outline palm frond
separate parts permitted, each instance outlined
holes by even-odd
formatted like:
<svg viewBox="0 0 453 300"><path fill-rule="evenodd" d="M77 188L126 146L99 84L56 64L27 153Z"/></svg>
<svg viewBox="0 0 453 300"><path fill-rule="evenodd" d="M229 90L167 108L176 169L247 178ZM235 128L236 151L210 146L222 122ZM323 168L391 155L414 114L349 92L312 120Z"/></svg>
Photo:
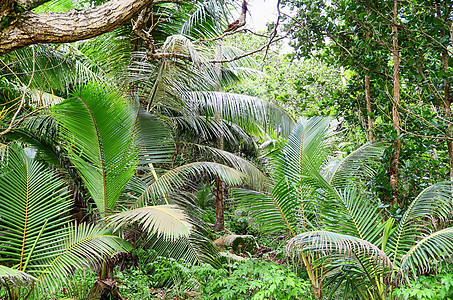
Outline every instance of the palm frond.
<svg viewBox="0 0 453 300"><path fill-rule="evenodd" d="M43 164L33 160L18 145L12 145L8 151L6 161L0 166L0 226L1 230L0 237L0 261L6 262L20 271L33 271L41 253L45 253L47 249L47 243L62 233L61 227L68 222L67 214L70 208L70 201L68 201L68 193L65 188L63 180L53 171L46 168Z"/></svg>
<svg viewBox="0 0 453 300"><path fill-rule="evenodd" d="M44 106L49 106L60 103L60 102L64 100L64 98L55 95L44 91L39 89L33 88L35 89L31 89L28 91L30 98L30 102L29 102L32 107L38 108Z"/></svg>
<svg viewBox="0 0 453 300"><path fill-rule="evenodd" d="M367 143L351 153L330 169L327 178L330 184L340 189L344 188L348 185L350 185L352 180L356 183L362 180L370 179L376 172L374 168L372 168L372 164L377 162L382 156L386 145L383 143Z"/></svg>
<svg viewBox="0 0 453 300"><path fill-rule="evenodd" d="M19 141L26 144L31 147L36 151L36 155L47 162L60 168L65 168L61 161L62 152L59 148L58 141L58 130L56 122L49 115L41 114L36 116L32 116L24 120L21 127L4 136L7 140Z"/></svg>
<svg viewBox="0 0 453 300"><path fill-rule="evenodd" d="M226 6L226 2L222 0L207 0L209 1L197 2L195 7L187 16L186 21L180 29L180 33L186 35L194 37L212 37L219 36L222 32L223 26L226 22L228 14L228 10Z"/></svg>
<svg viewBox="0 0 453 300"><path fill-rule="evenodd" d="M65 97L73 86L87 82L89 80L102 80L102 78L95 73L89 63L79 57L76 53L72 52L63 45L60 52L48 45L35 45L31 47L24 47L9 54L7 54L12 56L8 69L13 71L2 75L9 79L19 87L22 92L28 92L30 101L30 105L38 105L40 101L52 99L58 101L60 97ZM30 87L24 85L32 78ZM32 47L35 49L33 56ZM37 94L36 90L40 91Z"/></svg>
<svg viewBox="0 0 453 300"><path fill-rule="evenodd" d="M293 236L297 235L300 230L306 230L305 226L314 229L307 216L307 212L314 208L307 206L314 188L301 182L301 178L311 176L326 184L319 172L325 160L326 155L323 146L329 124L329 120L325 118L312 118L310 119L300 119L289 136L285 145L279 154L275 162L275 172L274 177L277 181L269 194L239 190L234 191L235 197L239 198L240 205L249 210L262 228L271 232L283 231Z"/></svg>
<svg viewBox="0 0 453 300"><path fill-rule="evenodd" d="M367 267L365 271L370 273L374 277L378 272L387 273L392 270L393 265L389 257L375 245L365 240L352 236L326 231L311 231L298 235L288 241L287 248L288 253L297 253L301 251L305 251L311 253L316 253L322 256L329 254L334 254L344 258L349 262L353 262L350 258L358 260L363 267ZM336 263L326 255L329 264ZM326 263L327 261L321 259L321 262Z"/></svg>
<svg viewBox="0 0 453 300"><path fill-rule="evenodd" d="M326 160L327 156L325 148L326 146L326 138L329 127L329 119L320 117L315 117L308 119L301 118L296 125L288 137L287 141L275 162L276 168L276 177L280 178L285 177L292 182L297 182L300 175L303 175L305 166L316 171L321 171L322 167Z"/></svg>
<svg viewBox="0 0 453 300"><path fill-rule="evenodd" d="M253 140L251 135L246 132L243 128L234 123L223 119L219 119L214 116L188 115L180 115L182 116L170 117L162 117L174 124L178 133L182 136L193 138L200 141L216 141L218 136L223 136L226 144L236 145L240 144L245 145L251 145L255 146L254 140Z"/></svg>
<svg viewBox="0 0 453 300"><path fill-rule="evenodd" d="M131 245L121 238L113 234L111 229L93 224L82 223L78 225L74 224L63 229L62 234L46 245L46 249L41 253L42 259L38 269L32 273L40 280L43 288L49 290L53 290L57 287L61 287L66 285L68 281L68 275L72 273L75 269L80 269L89 268L95 270L101 266L105 257L113 254L117 251L131 251Z"/></svg>
<svg viewBox="0 0 453 300"><path fill-rule="evenodd" d="M76 55L78 61L76 66L78 71L82 73L89 73L96 74L98 81L105 83L110 82L115 84L115 79L121 78L126 70L130 62L132 47L130 37L130 29L124 27L120 27L113 31L88 40L82 41L69 45L67 51Z"/></svg>
<svg viewBox="0 0 453 300"><path fill-rule="evenodd" d="M281 108L273 104L258 98L249 96L229 93L215 92L193 92L184 94L184 102L190 111L195 112L199 115L204 116L215 116L217 111L222 119L233 122L237 124L250 134L261 135L263 131L270 130L275 130L280 131L285 135L289 134L292 128L294 123L290 116Z"/></svg>
<svg viewBox="0 0 453 300"><path fill-rule="evenodd" d="M15 269L10 268L3 265L0 265L0 285L5 283L5 280L8 280L14 282L12 283L21 282L29 282L34 281L37 279L36 278L22 271Z"/></svg>
<svg viewBox="0 0 453 300"><path fill-rule="evenodd" d="M136 114L136 119L135 123L138 148L139 148L139 163L142 164L150 163L154 164L159 163L170 163L175 149L173 141L171 137L171 131L156 117L148 113L141 107L139 107Z"/></svg>
<svg viewBox="0 0 453 300"><path fill-rule="evenodd" d="M242 189L232 189L232 195L240 207L247 210L255 221L255 224L262 230L269 233L276 233L283 232L290 236L294 236L298 234L300 226L304 219L298 208L300 207L294 195L285 194L287 198L281 197L278 202L273 195L265 193ZM286 192L291 193L294 189L288 188ZM282 193L282 190L273 190L273 192Z"/></svg>
<svg viewBox="0 0 453 300"><path fill-rule="evenodd" d="M134 114L127 102L116 93L109 91L104 87L91 84L76 90L72 97L53 107L51 111L59 124L65 128L63 135L66 140L69 157L79 172L96 205L101 213L113 208L124 187L134 174L138 152L135 146L135 138L133 130L134 120Z"/></svg>
<svg viewBox="0 0 453 300"><path fill-rule="evenodd" d="M147 206L134 209L119 213L109 217L109 220L119 227L132 223L138 223L149 235L156 234L157 236L161 236L165 239L173 241L183 237L188 237L191 231L192 226L188 221L187 217L182 209L175 205L156 205L154 206Z"/></svg>
<svg viewBox="0 0 453 300"><path fill-rule="evenodd" d="M410 204L399 221L393 234L390 235L388 242L388 246L392 254L392 259L394 263L398 262L409 250L412 246L413 242L423 237L429 229L423 221L423 219L431 216L442 219L446 218L451 214L452 202L452 195L451 191L452 187L452 182L441 182L431 186L422 191Z"/></svg>
<svg viewBox="0 0 453 300"><path fill-rule="evenodd" d="M16 270L26 272L38 279L37 283L41 288L50 289L67 282L67 276L76 268L92 267L101 261L104 255L110 254L117 250L126 250L129 246L124 241L107 230L93 225L82 224L78 226L67 223L71 202L68 198L68 192L63 181L54 170L46 168L44 164L34 160L19 146L12 144L9 149L5 158L0 167L0 256L0 260Z"/></svg>
<svg viewBox="0 0 453 300"><path fill-rule="evenodd" d="M446 258L451 259L451 255L453 252L453 226L445 229L435 232L427 236L412 246L402 258L401 265L401 271L407 278L410 271L415 277L418 272L422 273L430 270L430 265L435 261L442 261Z"/></svg>
<svg viewBox="0 0 453 300"><path fill-rule="evenodd" d="M221 164L209 162L195 162L175 168L167 172L158 178L153 180L142 193L137 200L136 205L142 206L142 204L151 203L157 203L159 198L163 197L168 193L185 185L187 180L188 176L193 176L208 175L213 177L216 176L225 182L230 185L237 185L242 183L245 178L244 174L230 167Z"/></svg>
<svg viewBox="0 0 453 300"><path fill-rule="evenodd" d="M362 194L362 191L351 185L343 190L337 190L326 184L323 186L316 184L323 190L318 190L319 194L317 202L319 206L319 215L321 226L327 230L358 237L371 243L377 244L385 225L383 218L378 209L377 205L374 204Z"/></svg>
<svg viewBox="0 0 453 300"><path fill-rule="evenodd" d="M197 231L193 231L188 237L183 237L173 241L166 240L161 236L154 235L149 237L150 243L146 246L156 251L159 256L170 257L176 260L182 260L191 265L199 265L203 263L207 263L213 266L220 267L219 260L218 262L219 257L211 241Z"/></svg>
<svg viewBox="0 0 453 300"><path fill-rule="evenodd" d="M250 162L245 159L230 152L222 150L216 148L198 144L190 143L182 143L185 145L189 145L193 146L197 148L201 151L210 153L214 155L224 163L224 164L232 166L235 169L243 173L248 179L248 183L254 188L258 190L263 190L268 181L266 176L254 165Z"/></svg>
<svg viewBox="0 0 453 300"><path fill-rule="evenodd" d="M208 263L214 266L219 266L217 251L213 245L209 237L211 230L199 217L201 213L199 209L193 202L193 193L177 192L179 193L169 193L167 197L171 202L176 204L181 213L183 213L183 222L188 224L190 231L190 235L183 235L178 238L170 239L160 232L145 233L139 240L141 248L150 248L156 251L158 256L170 257L176 260L182 259L187 263L193 265L203 263ZM134 236L137 232L133 226L132 229L125 230L134 230ZM175 207L166 205L161 207ZM141 226L141 229L146 229L145 227ZM123 225L132 224L129 222Z"/></svg>

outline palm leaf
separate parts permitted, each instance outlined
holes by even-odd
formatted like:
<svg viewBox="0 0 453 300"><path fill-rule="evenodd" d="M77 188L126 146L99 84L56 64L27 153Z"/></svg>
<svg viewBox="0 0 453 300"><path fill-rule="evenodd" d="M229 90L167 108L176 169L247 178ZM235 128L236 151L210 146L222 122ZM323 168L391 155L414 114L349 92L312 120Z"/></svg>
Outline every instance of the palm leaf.
<svg viewBox="0 0 453 300"><path fill-rule="evenodd" d="M72 97L53 107L51 111L59 124L65 128L63 135L67 143L66 147L72 162L79 172L99 211L105 213L108 209L112 209L126 184L134 174L138 152L135 146L133 129L134 121L134 115L127 102L116 94L103 87L92 84L81 88L75 91Z"/></svg>
<svg viewBox="0 0 453 300"><path fill-rule="evenodd" d="M273 104L258 98L249 96L229 93L215 92L192 92L184 94L184 102L191 112L195 112L199 115L204 116L215 116L218 112L222 119L233 122L238 125L250 134L254 134L261 135L263 131L271 130L279 130L286 136L293 127L294 122L288 114L281 108Z"/></svg>
<svg viewBox="0 0 453 300"><path fill-rule="evenodd" d="M53 241L46 245L46 250L41 253L42 257L39 270L33 273L42 283L44 289L53 290L57 287L65 286L69 280L68 275L72 273L75 269L84 269L88 268L96 270L101 266L104 261L105 257L113 254L117 251L131 251L131 245L119 237L113 234L111 229L93 224L87 224L83 223L78 225L74 224L65 228L59 236L54 237Z"/></svg>
<svg viewBox="0 0 453 300"><path fill-rule="evenodd" d="M368 198L363 195L362 191L353 186L349 186L343 190L337 190L333 188L325 182L321 186L318 181L315 186L320 188L318 192L319 218L323 228L340 233L358 237L371 243L376 244L383 231L385 224L377 206L372 203Z"/></svg>
<svg viewBox="0 0 453 300"><path fill-rule="evenodd" d="M326 138L329 127L329 119L317 117L307 119L301 118L296 125L289 136L286 143L277 158L275 163L276 167L276 177L279 178L285 177L293 183L299 181L299 176L305 172L304 167L307 166L314 170L321 171L322 167L326 160L327 156L325 148L327 143Z"/></svg>
<svg viewBox="0 0 453 300"><path fill-rule="evenodd" d="M449 217L451 213L452 201L452 196L451 192L452 184L451 182L441 182L431 186L422 191L410 204L399 221L394 233L389 237L388 246L392 254L392 259L394 263L398 262L413 245L414 241L423 238L423 234L425 234L428 228L423 221L423 219L431 216L444 219Z"/></svg>
<svg viewBox="0 0 453 300"><path fill-rule="evenodd" d="M15 269L10 268L3 265L0 265L0 284L4 284L6 279L13 282L13 283L18 282L25 282L34 281L37 279L36 278L22 271Z"/></svg>
<svg viewBox="0 0 453 300"><path fill-rule="evenodd" d="M154 206L150 206L142 207L127 211L114 215L108 218L117 226L123 226L130 223L138 223L149 235L156 234L168 240L175 240L184 237L188 237L191 231L192 225L188 222L187 217L182 209L175 205L158 205Z"/></svg>
<svg viewBox="0 0 453 300"><path fill-rule="evenodd" d="M66 166L62 162L62 153L58 144L58 130L56 122L49 115L41 114L39 115L30 117L26 119L21 127L5 135L5 138L13 141L18 140L32 148L36 151L36 155L41 159L61 169L62 169Z"/></svg>
<svg viewBox="0 0 453 300"><path fill-rule="evenodd" d="M217 0L208 0L210 1L197 2L195 7L188 16L186 21L180 29L181 34L197 37L212 37L219 36L222 32L223 27L229 13L226 6L226 2Z"/></svg>
<svg viewBox="0 0 453 300"><path fill-rule="evenodd" d="M330 184L338 188L344 188L352 182L353 180L356 185L361 180L365 180L372 177L377 172L372 168L372 164L377 162L382 156L386 145L382 143L367 143L351 153L330 169L327 178Z"/></svg>
<svg viewBox="0 0 453 300"><path fill-rule="evenodd" d="M402 258L401 265L401 272L407 276L410 270L415 275L419 272L428 272L433 261L442 261L447 257L451 259L451 255L453 252L453 226L433 233L420 240L412 247L407 252Z"/></svg>
<svg viewBox="0 0 453 300"><path fill-rule="evenodd" d="M298 232L303 218L297 209L299 203L295 199L294 195L284 193L288 196L283 200L283 196L277 201L272 194L242 189L232 189L232 195L240 207L247 210L255 221L256 225L262 230L269 233L279 233L283 232L291 236L295 236ZM273 189L273 193L282 193L282 191ZM294 189L289 188L286 191L290 194Z"/></svg>
<svg viewBox="0 0 453 300"><path fill-rule="evenodd" d="M150 114L140 106L137 111L135 124L137 140L136 140L139 151L139 163L144 164L149 163L153 164L160 163L171 163L175 148L171 136L171 132L157 117Z"/></svg>
<svg viewBox="0 0 453 300"><path fill-rule="evenodd" d="M336 256L329 257L328 255L334 254L344 258L349 262L353 262L350 258L359 261L364 271L369 273L373 277L379 273L387 273L393 268L393 264L388 256L374 244L356 237L327 231L311 231L298 235L288 241L287 248L288 252L293 253L297 253L301 251L316 253L329 260L329 264L336 266L335 260ZM321 262L325 264L327 261L321 259Z"/></svg>
<svg viewBox="0 0 453 300"><path fill-rule="evenodd" d="M261 228L271 232L277 232L282 230L293 236L297 235L300 230L306 230L306 226L314 228L305 214L314 207L306 207L311 200L310 196L313 189L302 183L301 176L308 177L307 173L310 169L318 180L324 180L319 173L325 160L324 142L329 124L329 120L325 118L312 118L310 119L300 119L289 136L286 143L274 162L276 171L274 177L277 181L270 194L239 190L234 191L235 197L239 198L240 205L250 211Z"/></svg>
<svg viewBox="0 0 453 300"><path fill-rule="evenodd" d="M91 225L82 224L77 226L67 223L71 204L65 184L55 171L47 168L41 163L32 159L22 148L13 144L8 151L5 159L0 166L0 232L0 260L16 270L26 272L38 279L37 284L44 289L63 285L67 280L67 276L76 268L92 267L101 261L103 256L112 253L116 250L128 250L128 244L107 230Z"/></svg>
<svg viewBox="0 0 453 300"><path fill-rule="evenodd" d="M232 168L221 164L209 162L195 162L172 169L158 178L153 177L152 181L141 194L137 200L136 205L140 206L144 203L158 203L158 199L164 196L170 192L184 186L187 182L188 176L193 176L208 175L212 177L216 176L225 182L230 185L236 185L241 184L246 177L243 173Z"/></svg>
<svg viewBox="0 0 453 300"><path fill-rule="evenodd" d="M250 135L241 127L236 124L223 119L219 119L214 116L186 115L180 115L182 116L168 117L162 116L173 124L180 135L193 140L206 141L215 141L218 136L223 136L226 143L234 145L252 145L252 147L256 147L255 143L251 135Z"/></svg>
<svg viewBox="0 0 453 300"><path fill-rule="evenodd" d="M55 172L45 168L43 164L33 160L18 145L13 145L8 152L6 162L2 163L0 170L0 226L1 230L0 239L0 261L7 261L9 265L21 271L34 272L37 256L47 251L47 243L62 233L61 226L65 225L68 219L67 214L70 208L67 191L62 180Z"/></svg>
<svg viewBox="0 0 453 300"><path fill-rule="evenodd" d="M217 251L213 246L212 241L197 231L193 231L189 237L183 237L174 241L165 240L162 236L150 236L149 238L150 242L147 247L156 251L159 256L170 257L176 260L182 260L188 264L193 265L199 265L203 263L207 263L216 267L220 267L219 258Z"/></svg>
<svg viewBox="0 0 453 300"><path fill-rule="evenodd" d="M195 147L202 152L213 154L219 161L227 165L231 166L235 169L243 173L248 179L248 183L254 188L260 190L264 189L267 182L267 177L253 164L245 159L230 152L222 150L209 146L191 143L182 143L183 145L187 145Z"/></svg>

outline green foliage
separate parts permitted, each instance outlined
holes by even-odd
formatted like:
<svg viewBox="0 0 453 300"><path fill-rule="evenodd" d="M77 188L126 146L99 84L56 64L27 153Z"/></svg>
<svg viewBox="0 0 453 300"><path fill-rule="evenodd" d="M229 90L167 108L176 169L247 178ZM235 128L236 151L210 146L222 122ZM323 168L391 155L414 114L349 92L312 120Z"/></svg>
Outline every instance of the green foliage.
<svg viewBox="0 0 453 300"><path fill-rule="evenodd" d="M39 295L38 299L66 299L89 300L97 300L89 297L90 291L95 282L98 277L96 273L88 269L78 270L72 274L68 278L68 283L64 289L58 289L55 294L51 296L43 294Z"/></svg>
<svg viewBox="0 0 453 300"><path fill-rule="evenodd" d="M453 299L453 273L447 273L445 274L434 275L428 276L419 276L416 280L412 280L410 284L405 285L398 289L396 289L393 295L398 299L405 300L432 300Z"/></svg>
<svg viewBox="0 0 453 300"><path fill-rule="evenodd" d="M260 71L241 77L239 81L226 87L227 91L256 97L276 103L282 107L295 117L319 115L335 115L341 109L338 105L339 98L345 87L349 76L343 74L341 70L314 58L304 58L298 59L286 54L279 54L281 45L277 44L276 49L269 49L265 57L264 53L258 53L249 58L251 66ZM259 48L265 41L261 37L243 34L228 37L226 43L234 47L239 47L244 51Z"/></svg>
<svg viewBox="0 0 453 300"><path fill-rule="evenodd" d="M248 260L223 266L226 268L216 269L207 264L191 266L184 262L158 256L156 251L150 250L137 249L132 252L136 264L130 267L117 272L117 277L121 283L122 296L132 299L155 299L153 295L159 292L169 299L176 297L180 299L190 298L189 294L195 294L202 295L200 299L308 299L312 299L312 294L309 282L286 266L258 260Z"/></svg>
<svg viewBox="0 0 453 300"><path fill-rule="evenodd" d="M312 295L309 282L300 278L286 267L263 261L255 260L247 260L247 261L239 263L233 267L233 271L229 274L227 270L223 269L216 270L203 266L194 268L194 275L198 282L200 282L203 293L203 299L251 299L255 300L262 299L312 299Z"/></svg>
<svg viewBox="0 0 453 300"><path fill-rule="evenodd" d="M186 299L186 292L195 289L197 285L191 273L190 265L181 260L177 261L171 258L167 258L158 256L156 251L152 250L135 249L132 254L137 260L137 266L122 270L117 272L117 277L121 284L122 295L130 299L155 299L151 290L156 291L160 289L162 293L169 297L177 297L180 299Z"/></svg>

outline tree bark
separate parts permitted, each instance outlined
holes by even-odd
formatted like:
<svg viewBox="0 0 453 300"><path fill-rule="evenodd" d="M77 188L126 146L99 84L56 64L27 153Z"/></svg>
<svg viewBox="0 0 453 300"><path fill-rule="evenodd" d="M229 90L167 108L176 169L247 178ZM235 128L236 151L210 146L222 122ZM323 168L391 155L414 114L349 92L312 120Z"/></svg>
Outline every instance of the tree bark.
<svg viewBox="0 0 453 300"><path fill-rule="evenodd" d="M401 141L400 137L399 137L401 133L400 122L398 111L398 106L400 102L400 76L399 71L400 59L399 55L398 32L397 24L398 16L398 11L397 0L393 0L393 22L392 26L393 38L393 45L392 49L394 62L394 72L393 76L394 86L393 96L392 119L393 125L396 131L397 137L394 144L394 149L390 167L390 184L393 190L392 201L393 205L398 203L398 183L399 167L399 163L401 148Z"/></svg>
<svg viewBox="0 0 453 300"><path fill-rule="evenodd" d="M216 178L216 210L215 219L214 232L224 231L224 206L225 188L225 184L220 178ZM218 76L218 84L215 91L221 92L221 80L222 72L221 68L222 66L220 62L215 64L216 72ZM222 56L223 47L222 42L220 39L217 43L215 60L221 60L223 55ZM217 138L217 148L223 151L224 147L224 138L221 132ZM217 122L221 122L220 113L217 108L216 115Z"/></svg>
<svg viewBox="0 0 453 300"><path fill-rule="evenodd" d="M0 55L3 55L11 51L28 45L42 43L59 43L72 42L97 36L104 33L109 32L120 26L143 8L153 2L153 0L112 0L104 4L93 8L81 10L71 10L66 13L44 13L38 14L28 11L8 16L13 20L4 28L0 29ZM31 7L48 1L42 0L21 0L15 3L25 3L26 7ZM12 3L7 1L1 4L0 9L6 9L0 12L2 16L9 9L7 5Z"/></svg>
<svg viewBox="0 0 453 300"><path fill-rule="evenodd" d="M453 142L452 137L453 139L452 116L451 106L450 91L450 86L447 78L446 80L444 90L444 103L447 121L448 122L447 129L447 136L451 139L447 139L447 143L449 162L450 169L449 176L449 180L453 182ZM442 56L442 62L443 68L446 73L448 72L448 62L449 56L447 51L443 49ZM453 38L453 36L450 37Z"/></svg>
<svg viewBox="0 0 453 300"><path fill-rule="evenodd" d="M370 85L370 79L368 75L365 75L365 87L366 103L367 113L368 129L368 133L367 137L369 142L372 142L374 137L373 130L373 124L371 116L372 110L371 102Z"/></svg>

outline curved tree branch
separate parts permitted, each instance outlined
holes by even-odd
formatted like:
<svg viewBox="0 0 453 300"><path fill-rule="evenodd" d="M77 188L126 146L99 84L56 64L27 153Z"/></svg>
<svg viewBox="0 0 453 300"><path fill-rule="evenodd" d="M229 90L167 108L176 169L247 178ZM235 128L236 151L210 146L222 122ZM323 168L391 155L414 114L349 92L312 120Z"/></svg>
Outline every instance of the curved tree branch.
<svg viewBox="0 0 453 300"><path fill-rule="evenodd" d="M11 51L28 45L40 43L59 43L72 42L89 38L111 31L118 27L128 20L146 6L153 2L153 0L112 0L102 5L84 10L71 10L66 13L45 13L37 14L30 11L25 11L7 26L0 30L0 56ZM35 3L46 2L41 0L19 0L18 3L25 4L29 7L33 7Z"/></svg>

